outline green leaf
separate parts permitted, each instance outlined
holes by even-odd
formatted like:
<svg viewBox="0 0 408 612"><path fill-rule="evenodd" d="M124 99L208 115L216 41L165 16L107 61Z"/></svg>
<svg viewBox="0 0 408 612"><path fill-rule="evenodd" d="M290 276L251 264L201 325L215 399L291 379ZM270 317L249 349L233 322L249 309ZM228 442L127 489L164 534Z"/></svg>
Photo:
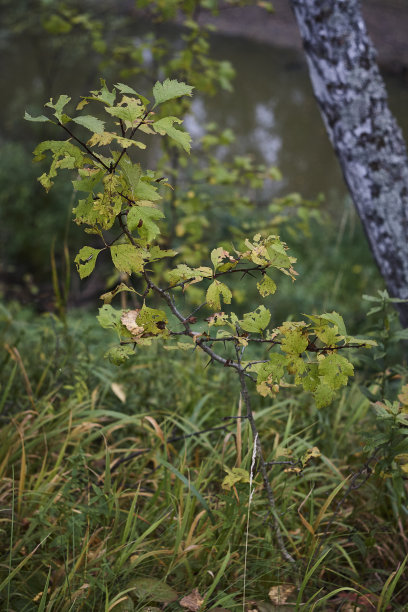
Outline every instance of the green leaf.
<svg viewBox="0 0 408 612"><path fill-rule="evenodd" d="M123 171L126 181L130 189L131 193L134 199L136 196L136 191L142 172L140 164L134 164L127 157L123 157L120 163L120 166Z"/></svg>
<svg viewBox="0 0 408 612"><path fill-rule="evenodd" d="M84 115L73 118L72 121L87 128L92 132L100 134L100 133L104 132L105 123L95 117L88 115Z"/></svg>
<svg viewBox="0 0 408 612"><path fill-rule="evenodd" d="M326 356L320 361L318 366L319 374L323 379L324 384L328 385L332 389L337 389L347 384L349 376L354 375L354 367L346 358L335 353Z"/></svg>
<svg viewBox="0 0 408 612"><path fill-rule="evenodd" d="M250 483L250 475L248 471L242 468L234 467L232 470L225 466L225 471L227 472L227 476L224 479L221 485L223 489L228 491L238 483Z"/></svg>
<svg viewBox="0 0 408 612"><path fill-rule="evenodd" d="M137 229L141 237L146 239L150 243L161 232L155 221L163 218L164 216L163 212L159 209L148 206L135 206L130 209L127 218L128 227L131 232Z"/></svg>
<svg viewBox="0 0 408 612"><path fill-rule="evenodd" d="M159 120L152 124L153 129L158 133L162 135L167 134L171 138L179 145L188 153L190 152L191 144L190 146L191 137L188 132L186 132L176 129L173 124L175 123L179 124L182 123L182 120L176 117L166 117Z"/></svg>
<svg viewBox="0 0 408 612"><path fill-rule="evenodd" d="M56 103L54 105L52 97L51 100L44 105L55 110L54 114L60 122L63 122L62 111L66 105L70 102L71 98L69 96L65 95L60 95Z"/></svg>
<svg viewBox="0 0 408 612"><path fill-rule="evenodd" d="M287 361L286 357L280 353L272 353L268 362L259 366L257 380L257 384L267 381L272 384L273 383L279 383L284 374L284 371Z"/></svg>
<svg viewBox="0 0 408 612"><path fill-rule="evenodd" d="M95 267L97 257L101 249L97 249L87 246L83 246L75 258L74 262L75 262L80 278L83 279L91 274Z"/></svg>
<svg viewBox="0 0 408 612"><path fill-rule="evenodd" d="M337 313L338 312L333 311L330 313L325 313L320 315L320 318L324 319L328 321L334 325L337 326L339 333L344 336L347 334L345 325L342 316Z"/></svg>
<svg viewBox="0 0 408 612"><path fill-rule="evenodd" d="M173 257L177 255L178 253L177 251L170 249L164 250L166 249L162 249L157 245L152 246L149 251L150 257L150 261L158 260L167 257Z"/></svg>
<svg viewBox="0 0 408 612"><path fill-rule="evenodd" d="M280 242L276 242L269 245L266 248L270 262L273 267L280 268L288 268L291 266L291 262L289 256L287 255L283 246Z"/></svg>
<svg viewBox="0 0 408 612"><path fill-rule="evenodd" d="M328 406L333 400L335 396L335 391L325 384L323 383L318 385L314 394L316 405L318 409Z"/></svg>
<svg viewBox="0 0 408 612"><path fill-rule="evenodd" d="M209 306L216 311L219 311L221 308L221 295L226 305L231 303L232 294L229 288L224 284L214 279L214 282L208 287L206 295L206 300Z"/></svg>
<svg viewBox="0 0 408 612"><path fill-rule="evenodd" d="M63 141L43 141L36 147L33 153L35 162L41 161L45 158L44 151L52 151L53 160L51 164L49 172L40 176L38 180L44 187L48 191L53 184L52 179L57 175L58 169L63 168L68 169L79 168L84 165L86 158L81 149L73 144L69 140Z"/></svg>
<svg viewBox="0 0 408 612"><path fill-rule="evenodd" d="M103 305L99 310L99 314L97 318L102 328L107 329L119 329L121 325L121 321L122 311L114 309L111 305Z"/></svg>
<svg viewBox="0 0 408 612"><path fill-rule="evenodd" d="M83 223L92 226L96 226L99 220L99 213L94 207L94 201L91 193L87 199L83 199L78 201L78 205L73 210L75 217L75 221L78 225Z"/></svg>
<svg viewBox="0 0 408 612"><path fill-rule="evenodd" d="M79 180L73 180L72 183L75 190L84 192L88 192L93 193L96 186L100 184L104 176L105 172L94 168L80 168L78 171L80 178Z"/></svg>
<svg viewBox="0 0 408 612"><path fill-rule="evenodd" d="M157 187L149 182L147 180L145 177L142 177L135 188L134 195L135 199L153 201L153 202L162 199L159 193L157 193Z"/></svg>
<svg viewBox="0 0 408 612"><path fill-rule="evenodd" d="M262 297L267 297L265 296L271 295L275 293L277 288L276 283L266 274L264 274L262 280L256 284L259 292Z"/></svg>
<svg viewBox="0 0 408 612"><path fill-rule="evenodd" d="M101 90L96 90L89 92L94 95L90 98L84 98L87 99L91 99L99 101L109 106L113 105L116 97L116 92L114 91L110 92L106 85L105 79L100 79L101 83Z"/></svg>
<svg viewBox="0 0 408 612"><path fill-rule="evenodd" d="M51 120L47 117L43 115L42 115L35 117L31 116L27 111L25 111L24 118L26 120L34 122L51 122Z"/></svg>
<svg viewBox="0 0 408 612"><path fill-rule="evenodd" d="M126 344L125 345L113 347L106 352L105 357L112 363L117 366L122 365L129 357L134 355L134 351L132 345Z"/></svg>
<svg viewBox="0 0 408 612"><path fill-rule="evenodd" d="M120 93L134 95L140 99L145 106L147 106L151 103L148 99L141 95L128 85L122 83L118 83L114 85L116 86L115 87Z"/></svg>
<svg viewBox="0 0 408 612"><path fill-rule="evenodd" d="M130 244L124 244L120 245L115 245L110 248L113 263L118 270L130 274L133 272L137 273L142 272L144 264L144 255L143 250L136 247Z"/></svg>
<svg viewBox="0 0 408 612"><path fill-rule="evenodd" d="M254 311L249 313L244 314L244 318L241 320L239 322L240 327L245 331L249 332L260 333L267 327L270 321L271 317L271 312L262 305Z"/></svg>
<svg viewBox="0 0 408 612"><path fill-rule="evenodd" d="M167 317L164 311L157 309L153 309L148 307L144 304L139 314L136 319L136 323L144 328L145 333L150 333L154 335L166 334Z"/></svg>
<svg viewBox="0 0 408 612"><path fill-rule="evenodd" d="M281 348L283 352L293 355L299 355L306 350L309 343L308 336L303 333L301 329L295 329L285 331L285 335L282 339Z"/></svg>
<svg viewBox="0 0 408 612"><path fill-rule="evenodd" d="M172 99L185 95L191 96L192 94L193 87L188 85L183 82L179 82L175 80L166 79L163 83L158 82L154 85L153 92L155 103L153 107L154 108L159 104Z"/></svg>
<svg viewBox="0 0 408 612"><path fill-rule="evenodd" d="M127 292L138 293L133 288L129 286L122 282L112 290L101 295L100 299L104 301L104 304L110 304L114 297L119 293L123 292L123 291Z"/></svg>
<svg viewBox="0 0 408 612"><path fill-rule="evenodd" d="M145 111L145 107L141 104L140 100L124 96L121 105L111 107L107 107L106 110L109 114L118 118L132 125L142 117Z"/></svg>

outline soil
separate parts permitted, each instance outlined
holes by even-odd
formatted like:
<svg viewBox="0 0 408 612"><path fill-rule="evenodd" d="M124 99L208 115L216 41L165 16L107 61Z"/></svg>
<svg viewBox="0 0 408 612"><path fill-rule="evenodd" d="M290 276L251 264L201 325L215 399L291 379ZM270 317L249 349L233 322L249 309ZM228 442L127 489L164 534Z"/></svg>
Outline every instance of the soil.
<svg viewBox="0 0 408 612"><path fill-rule="evenodd" d="M272 0L275 12L270 14L263 9L255 6L249 7L234 7L226 5L220 10L220 14L215 17L205 12L198 19L203 23L210 23L216 26L219 33L247 38L256 41L284 48L301 49L302 45L296 21L291 10L289 0ZM363 14L369 34L377 50L379 64L387 72L408 76L408 0L363 0L362 5Z"/></svg>

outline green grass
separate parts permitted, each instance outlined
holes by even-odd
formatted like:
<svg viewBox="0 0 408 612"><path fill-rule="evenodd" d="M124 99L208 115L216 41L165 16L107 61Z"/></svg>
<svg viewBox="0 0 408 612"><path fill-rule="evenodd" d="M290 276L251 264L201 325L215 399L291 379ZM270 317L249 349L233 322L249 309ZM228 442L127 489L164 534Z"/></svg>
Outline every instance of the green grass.
<svg viewBox="0 0 408 612"><path fill-rule="evenodd" d="M360 391L358 378L329 409L318 412L307 394L281 393L274 401L254 397L255 417L268 461L300 458L309 447L318 446L322 455L299 473L284 471L285 465L273 465L270 474L285 544L296 562L293 566L282 560L274 535L268 525L268 511L259 474L255 473L253 498L248 513L249 485L239 483L230 492L222 488L225 466L251 468L252 440L245 420L222 420L240 410L238 385L231 371L206 364L197 351L177 357L157 347L142 350L120 370L104 361L107 337L87 313L71 312L66 328L54 315L36 316L11 304L1 313L0 398L2 427L0 433L0 608L15 611L122 610L181 610L180 599L197 588L203 600L202 609L243 610L244 579L248 607L259 610L273 610L287 598L291 610L338 610L369 601L378 610L403 610L406 600L407 557L405 485L398 491L388 475L375 474L341 500L349 485L351 472L360 470L365 460L362 445L363 434L376 426L371 404ZM226 427L198 435L192 433L222 425Z"/></svg>

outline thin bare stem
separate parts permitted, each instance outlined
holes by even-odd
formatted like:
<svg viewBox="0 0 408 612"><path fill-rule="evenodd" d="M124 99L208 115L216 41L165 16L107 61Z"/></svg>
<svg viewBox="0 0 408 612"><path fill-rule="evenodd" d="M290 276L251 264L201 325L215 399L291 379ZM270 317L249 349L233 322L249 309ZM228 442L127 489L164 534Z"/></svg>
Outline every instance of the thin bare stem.
<svg viewBox="0 0 408 612"><path fill-rule="evenodd" d="M257 455L259 460L259 465L269 505L272 521L271 526L275 534L282 556L291 563L295 563L295 560L286 548L277 515L275 498L268 477L267 465L263 457L263 453L258 431L256 425L253 415L250 397L246 382L245 373L240 363L241 359L238 346L237 348L238 372L241 389L241 396L245 405L247 413L247 418L250 424Z"/></svg>

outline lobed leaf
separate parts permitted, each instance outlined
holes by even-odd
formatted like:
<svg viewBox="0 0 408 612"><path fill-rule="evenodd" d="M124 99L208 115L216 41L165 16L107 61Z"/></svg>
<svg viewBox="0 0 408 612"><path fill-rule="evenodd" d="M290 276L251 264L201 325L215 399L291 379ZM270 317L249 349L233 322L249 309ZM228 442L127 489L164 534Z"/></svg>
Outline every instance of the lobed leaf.
<svg viewBox="0 0 408 612"><path fill-rule="evenodd" d="M155 103L153 107L154 108L159 104L169 100L177 98L186 95L191 96L192 94L193 87L188 85L183 82L179 82L175 80L166 79L163 83L158 82L154 85L153 92Z"/></svg>
<svg viewBox="0 0 408 612"><path fill-rule="evenodd" d="M97 257L101 250L88 246L83 246L80 250L74 260L80 277L82 279L90 275L95 267Z"/></svg>

